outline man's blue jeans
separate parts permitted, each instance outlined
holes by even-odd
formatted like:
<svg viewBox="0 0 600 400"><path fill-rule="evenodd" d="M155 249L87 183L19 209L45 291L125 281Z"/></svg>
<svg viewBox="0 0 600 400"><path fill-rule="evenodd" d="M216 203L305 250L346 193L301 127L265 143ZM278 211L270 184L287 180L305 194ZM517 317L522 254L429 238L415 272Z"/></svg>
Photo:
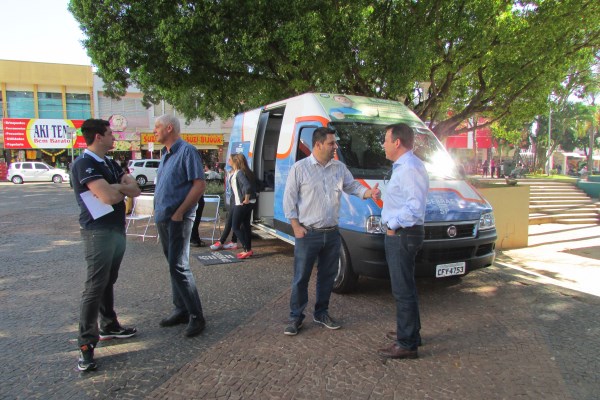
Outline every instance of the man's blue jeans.
<svg viewBox="0 0 600 400"><path fill-rule="evenodd" d="M114 296L113 287L118 277L119 268L124 255L126 244L125 232L117 229L104 229L92 230L82 229L81 234L84 247L84 253L87 266L87 276L82 296L80 317L78 342L79 346L87 344L95 344L99 341L98 318L100 316L100 328L106 330L120 327L114 308Z"/></svg>
<svg viewBox="0 0 600 400"><path fill-rule="evenodd" d="M385 244L386 257L390 274L392 292L396 302L397 341L400 347L410 350L417 350L420 337L420 320L417 291L414 277L415 271L415 256L422 246L424 238L424 229L422 225L403 229L395 235L385 235Z"/></svg>
<svg viewBox="0 0 600 400"><path fill-rule="evenodd" d="M336 229L328 232L308 231L304 237L295 239L294 258L294 273L290 303L290 321L301 321L305 318L304 311L308 302L308 286L313 266L316 260L317 262L316 304L313 316L317 317L328 313L329 302L338 268L341 240L339 231Z"/></svg>
<svg viewBox="0 0 600 400"><path fill-rule="evenodd" d="M157 223L157 227L162 247L168 262L172 288L173 303L177 311L196 316L201 319L203 318L202 308L200 298L196 286L195 280L189 265L190 238L193 222L193 220L187 218L182 221L174 221L170 220Z"/></svg>

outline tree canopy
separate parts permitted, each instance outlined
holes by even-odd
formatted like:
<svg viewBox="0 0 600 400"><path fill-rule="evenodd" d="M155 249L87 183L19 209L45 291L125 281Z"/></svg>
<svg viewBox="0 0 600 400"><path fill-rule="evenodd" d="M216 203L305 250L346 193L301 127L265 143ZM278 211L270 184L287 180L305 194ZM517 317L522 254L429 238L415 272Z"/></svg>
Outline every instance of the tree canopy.
<svg viewBox="0 0 600 400"><path fill-rule="evenodd" d="M494 0L355 0L351 1L319 0L148 0L143 2L130 0L71 0L69 7L86 36L84 44L110 94L122 95L130 83L142 89L148 104L164 98L188 118L229 118L235 113L308 91L327 91L403 100L441 136L451 133L465 119L476 114L486 116L491 123L522 124L533 119L540 109L546 110L548 95L571 74L587 69L596 62L600 47L600 3L596 0L546 0L528 1Z"/></svg>

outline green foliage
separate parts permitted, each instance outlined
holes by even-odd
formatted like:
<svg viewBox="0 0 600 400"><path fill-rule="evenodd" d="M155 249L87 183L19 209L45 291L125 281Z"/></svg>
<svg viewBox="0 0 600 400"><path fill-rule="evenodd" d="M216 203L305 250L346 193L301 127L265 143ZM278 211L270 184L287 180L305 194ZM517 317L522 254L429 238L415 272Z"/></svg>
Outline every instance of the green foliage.
<svg viewBox="0 0 600 400"><path fill-rule="evenodd" d="M548 144L548 120L549 114L541 115L536 118L537 128L537 136L532 138L536 143L538 166L546 163L549 145L554 150L560 147L564 151L570 152L576 149L582 149L586 154L590 152L589 138L591 134L597 132L598 127L595 120L599 107L580 103L554 101L552 104L550 142Z"/></svg>
<svg viewBox="0 0 600 400"><path fill-rule="evenodd" d="M223 195L225 191L224 185L222 182L208 181L206 185L205 194L216 195Z"/></svg>
<svg viewBox="0 0 600 400"><path fill-rule="evenodd" d="M205 194L210 195L219 195L221 198L221 208L224 209L225 205L224 201L225 199L225 190L224 185L222 182L214 181L207 181L205 190Z"/></svg>
<svg viewBox="0 0 600 400"><path fill-rule="evenodd" d="M210 120L216 116L227 118L235 113L308 91L327 91L358 94L393 99L402 98L425 120L435 121L434 130L441 136L451 133L466 118L478 114L514 127L532 119L545 105L548 94L559 87L569 74L588 69L600 47L600 2L591 0L508 1L504 0L403 0L342 2L327 0L220 0L135 1L131 0L71 0L69 7L87 37L83 42L110 94L120 95L131 82L142 90L148 103L164 99L190 119L198 117ZM422 93L418 82L432 82L427 93Z"/></svg>

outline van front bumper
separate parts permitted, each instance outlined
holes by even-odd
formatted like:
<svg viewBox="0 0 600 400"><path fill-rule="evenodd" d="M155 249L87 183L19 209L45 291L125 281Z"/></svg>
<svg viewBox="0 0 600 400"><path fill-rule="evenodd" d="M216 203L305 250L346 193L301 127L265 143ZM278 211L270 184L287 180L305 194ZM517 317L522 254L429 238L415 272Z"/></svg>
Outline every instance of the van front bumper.
<svg viewBox="0 0 600 400"><path fill-rule="evenodd" d="M421 277L436 277L436 265L458 262L465 262L466 273L492 265L495 258L495 242L498 236L495 229L478 232L477 238L467 238L444 240L430 240L424 242L423 247L417 255L415 275ZM341 229L340 232L346 244L354 272L360 275L376 278L389 279L389 273L385 256L384 239L383 234L369 234Z"/></svg>

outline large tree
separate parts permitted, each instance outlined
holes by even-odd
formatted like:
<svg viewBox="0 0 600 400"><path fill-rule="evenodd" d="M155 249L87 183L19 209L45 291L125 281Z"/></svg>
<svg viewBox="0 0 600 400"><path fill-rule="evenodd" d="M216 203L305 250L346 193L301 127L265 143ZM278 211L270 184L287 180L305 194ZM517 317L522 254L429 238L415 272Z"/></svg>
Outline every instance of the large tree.
<svg viewBox="0 0 600 400"><path fill-rule="evenodd" d="M330 91L404 100L423 119L429 121L440 137L453 131L460 122L475 114L487 116L491 124L511 117L521 122L533 119L546 102L549 93L575 71L588 68L600 48L600 3L596 0L549 0L527 1L491 0L268 0L146 0L71 0L69 7L87 38L83 41L110 94L120 95L131 82L144 92L149 103L163 98L189 118L229 117L237 112L308 91Z"/></svg>

